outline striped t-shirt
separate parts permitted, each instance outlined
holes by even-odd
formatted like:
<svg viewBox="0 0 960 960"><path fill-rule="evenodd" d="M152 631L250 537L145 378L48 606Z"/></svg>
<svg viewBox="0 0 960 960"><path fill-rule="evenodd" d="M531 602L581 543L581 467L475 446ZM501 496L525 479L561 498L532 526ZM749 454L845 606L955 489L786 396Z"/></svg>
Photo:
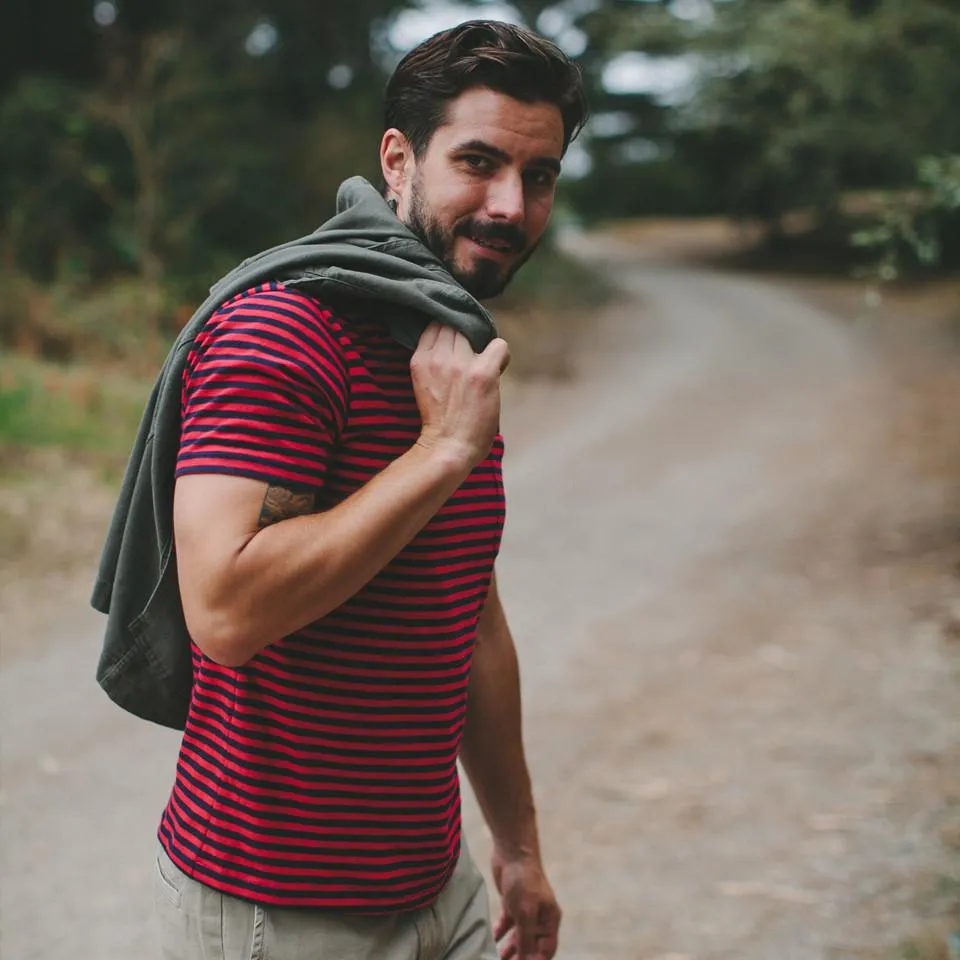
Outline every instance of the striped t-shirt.
<svg viewBox="0 0 960 960"><path fill-rule="evenodd" d="M172 792L160 826L160 840L170 857L186 874L224 893L268 904L336 909L349 912L390 912L421 907L437 896L453 870L460 846L460 796L456 762L466 713L467 687L479 615L487 594L504 521L500 436L488 455L417 537L359 593L313 625L268 646L241 668L219 666L193 647L194 687ZM182 436L176 474L233 474L315 494L318 510L328 509L358 489L414 443L422 427L409 372L410 352L392 340L382 319L335 316L307 295L270 283L232 299L211 318L195 341L184 375Z"/></svg>

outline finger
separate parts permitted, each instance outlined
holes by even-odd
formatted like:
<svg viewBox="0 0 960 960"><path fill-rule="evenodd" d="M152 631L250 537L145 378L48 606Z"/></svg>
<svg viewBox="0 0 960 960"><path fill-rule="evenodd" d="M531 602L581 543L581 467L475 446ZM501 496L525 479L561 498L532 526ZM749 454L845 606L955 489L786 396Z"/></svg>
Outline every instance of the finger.
<svg viewBox="0 0 960 960"><path fill-rule="evenodd" d="M557 903L553 901L542 906L539 912L538 921L539 935L544 936L557 934L562 918L562 911Z"/></svg>
<svg viewBox="0 0 960 960"><path fill-rule="evenodd" d="M475 357L475 353L471 344L467 337L458 331L453 330L454 335L453 352L455 357L465 365L472 363Z"/></svg>
<svg viewBox="0 0 960 960"><path fill-rule="evenodd" d="M455 353L457 338L460 334L452 327L445 324L441 324L438 332L436 344L437 348L445 353Z"/></svg>
<svg viewBox="0 0 960 960"><path fill-rule="evenodd" d="M562 914L558 905L554 902L541 908L539 916L538 930L536 939L537 949L537 956L543 960L552 960L558 948L558 932Z"/></svg>
<svg viewBox="0 0 960 960"><path fill-rule="evenodd" d="M518 924L518 932L519 960L535 960L536 938L537 931L536 928L535 917L531 916L520 917Z"/></svg>
<svg viewBox="0 0 960 960"><path fill-rule="evenodd" d="M509 347L506 341L501 338L493 338L481 354L482 361L489 364L491 371L495 371L501 374L506 370L510 360L510 354Z"/></svg>
<svg viewBox="0 0 960 960"><path fill-rule="evenodd" d="M558 937L556 933L538 937L536 943L536 957L540 960L553 960L558 948Z"/></svg>
<svg viewBox="0 0 960 960"><path fill-rule="evenodd" d="M494 938L498 941L502 939L515 925L514 919L504 912L501 915L494 929Z"/></svg>
<svg viewBox="0 0 960 960"><path fill-rule="evenodd" d="M517 958L518 954L516 943L512 938L507 944L500 947L500 956L501 960L514 960Z"/></svg>
<svg viewBox="0 0 960 960"><path fill-rule="evenodd" d="M435 346L441 329L441 324L437 322L430 322L422 332L418 342L418 350L430 350Z"/></svg>

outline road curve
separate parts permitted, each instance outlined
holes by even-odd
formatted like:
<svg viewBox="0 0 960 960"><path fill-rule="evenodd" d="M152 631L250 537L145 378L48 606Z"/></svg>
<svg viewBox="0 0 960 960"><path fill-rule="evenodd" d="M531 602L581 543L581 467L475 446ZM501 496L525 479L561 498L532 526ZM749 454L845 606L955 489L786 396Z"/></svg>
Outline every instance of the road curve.
<svg viewBox="0 0 960 960"><path fill-rule="evenodd" d="M568 243L617 278L626 299L583 330L577 378L563 384L508 384L505 416L508 523L498 574L523 663L527 747L536 784L547 861L566 912L560 958L824 959L896 940L914 919L908 892L916 874L937 865L933 800L911 788L920 764L960 745L954 686L938 637L916 614L913 595L857 564L844 547L857 490L876 475L884 445L874 412L885 387L876 359L848 329L773 285L650 260L621 244L572 238ZM153 956L149 899L154 832L173 774L178 737L122 714L92 684L101 618L79 608L37 650L0 668L2 723L2 920L0 955L11 960L55 960L68 956L118 960ZM482 858L488 843L468 797L467 831Z"/></svg>

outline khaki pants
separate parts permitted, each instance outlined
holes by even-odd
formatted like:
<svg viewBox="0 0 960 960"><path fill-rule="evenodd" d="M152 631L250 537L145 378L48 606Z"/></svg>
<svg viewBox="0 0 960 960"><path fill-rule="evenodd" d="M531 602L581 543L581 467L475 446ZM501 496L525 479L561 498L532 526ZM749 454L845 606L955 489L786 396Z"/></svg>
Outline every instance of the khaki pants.
<svg viewBox="0 0 960 960"><path fill-rule="evenodd" d="M186 876L174 864L160 847L155 868L155 905L164 960L497 960L498 953L492 936L485 883L465 844L451 880L431 906L415 911L382 916L365 916L263 906L222 894Z"/></svg>

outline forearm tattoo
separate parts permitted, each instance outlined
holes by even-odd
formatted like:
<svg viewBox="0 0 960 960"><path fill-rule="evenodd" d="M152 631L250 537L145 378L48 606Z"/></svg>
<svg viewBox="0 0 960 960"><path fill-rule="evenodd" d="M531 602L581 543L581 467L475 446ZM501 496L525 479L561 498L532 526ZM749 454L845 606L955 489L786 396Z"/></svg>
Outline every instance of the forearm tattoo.
<svg viewBox="0 0 960 960"><path fill-rule="evenodd" d="M277 486L271 486L267 489L259 517L258 525L260 529L284 520L314 512L315 504L315 494L311 492L296 492Z"/></svg>

